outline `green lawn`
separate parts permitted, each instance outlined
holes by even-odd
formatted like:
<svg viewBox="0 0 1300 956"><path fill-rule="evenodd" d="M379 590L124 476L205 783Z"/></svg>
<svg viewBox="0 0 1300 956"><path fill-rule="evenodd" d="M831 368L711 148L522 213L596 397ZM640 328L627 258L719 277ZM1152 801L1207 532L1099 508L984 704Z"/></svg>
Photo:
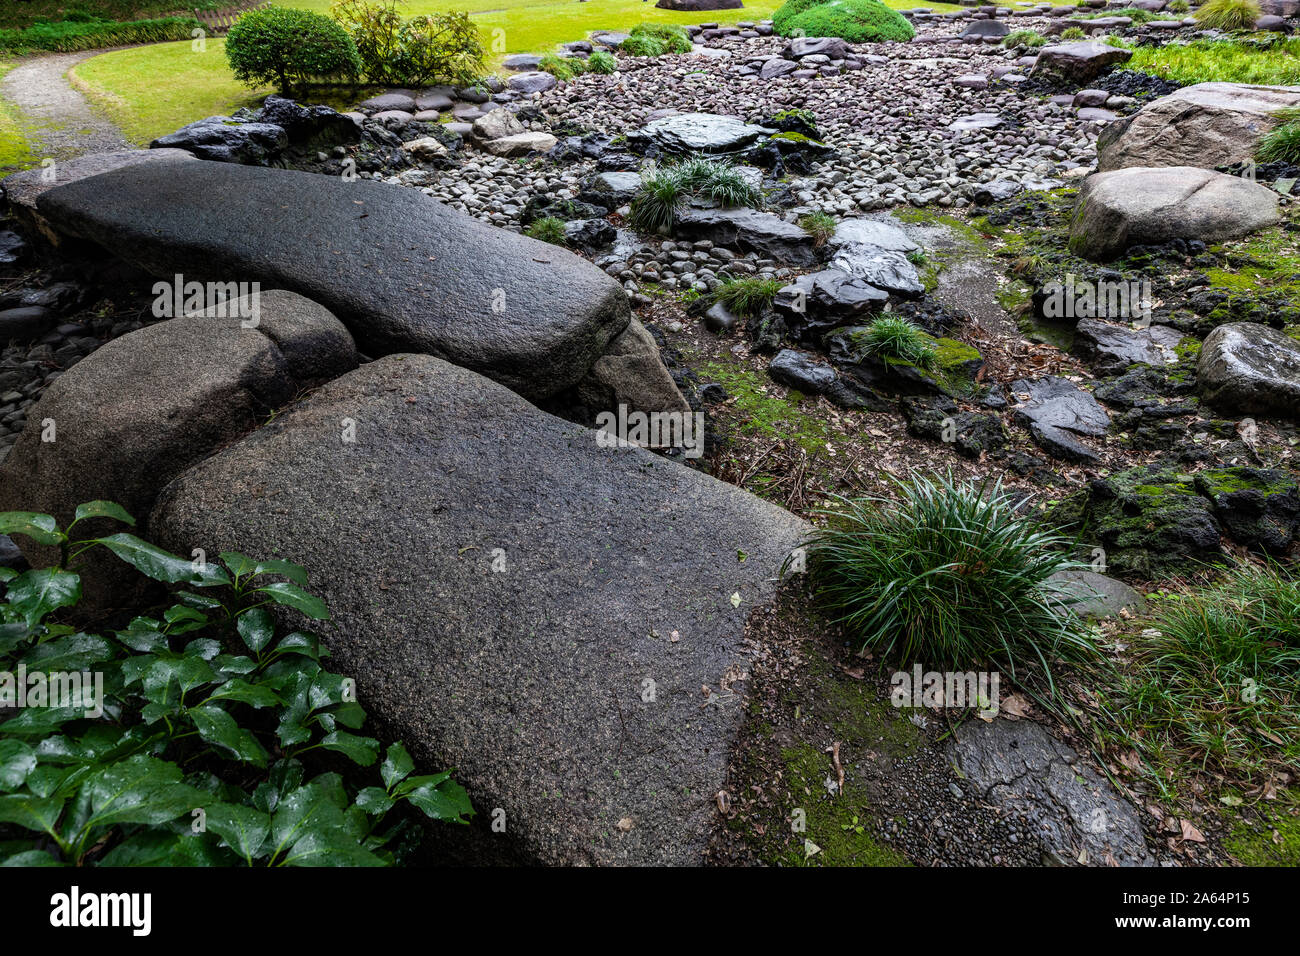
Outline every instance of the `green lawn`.
<svg viewBox="0 0 1300 956"><path fill-rule="evenodd" d="M0 98L0 177L28 167L34 161L15 110ZM12 62L0 62L0 80L17 64Z"/></svg>
<svg viewBox="0 0 1300 956"><path fill-rule="evenodd" d="M143 143L206 115L227 114L242 105L249 105L268 91L252 92L239 85L228 72L221 40L210 40L204 53L192 53L188 41L103 53L76 66L71 74L78 87L109 114L132 141ZM748 0L745 9L702 13L681 13L656 9L650 0L410 0L399 7L405 16L457 9L471 10L495 59L514 52L548 52L561 42L583 39L590 31L601 29L628 29L643 21L690 23L767 19L783 0ZM327 13L331 0L293 0L296 7ZM906 9L916 5L915 0L885 0L891 8ZM927 4L939 10L956 9L952 4ZM349 97L342 92L336 106L345 104Z"/></svg>

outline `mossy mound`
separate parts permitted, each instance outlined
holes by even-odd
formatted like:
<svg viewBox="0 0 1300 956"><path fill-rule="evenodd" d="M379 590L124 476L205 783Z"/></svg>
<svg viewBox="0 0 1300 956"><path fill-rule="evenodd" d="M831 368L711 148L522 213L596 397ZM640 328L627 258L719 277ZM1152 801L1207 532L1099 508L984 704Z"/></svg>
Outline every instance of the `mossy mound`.
<svg viewBox="0 0 1300 956"><path fill-rule="evenodd" d="M905 17L876 0L790 0L773 15L775 31L783 36L838 37L851 42L908 42L915 36L915 30Z"/></svg>

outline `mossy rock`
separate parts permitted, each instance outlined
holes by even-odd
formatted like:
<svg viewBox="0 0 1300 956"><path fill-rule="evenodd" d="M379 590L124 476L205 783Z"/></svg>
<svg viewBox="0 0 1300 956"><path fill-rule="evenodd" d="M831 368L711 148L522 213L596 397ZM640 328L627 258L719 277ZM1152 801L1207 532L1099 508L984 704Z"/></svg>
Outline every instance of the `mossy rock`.
<svg viewBox="0 0 1300 956"><path fill-rule="evenodd" d="M1228 535L1241 544L1279 554L1286 552L1300 530L1300 489L1294 476L1284 471L1239 466L1230 468L1202 471L1195 476L1196 489L1213 504L1216 518Z"/></svg>
<svg viewBox="0 0 1300 956"><path fill-rule="evenodd" d="M1048 519L1066 528L1077 529L1083 541L1103 547L1109 572L1149 579L1168 573L1189 571L1200 565L1222 561L1221 534L1211 502L1199 493L1194 476L1154 465L1132 469L1099 479L1049 512Z"/></svg>
<svg viewBox="0 0 1300 956"><path fill-rule="evenodd" d="M1224 843L1225 847L1239 863L1247 866L1300 867L1300 817L1276 815L1265 821L1263 827L1253 827L1245 823L1239 824Z"/></svg>

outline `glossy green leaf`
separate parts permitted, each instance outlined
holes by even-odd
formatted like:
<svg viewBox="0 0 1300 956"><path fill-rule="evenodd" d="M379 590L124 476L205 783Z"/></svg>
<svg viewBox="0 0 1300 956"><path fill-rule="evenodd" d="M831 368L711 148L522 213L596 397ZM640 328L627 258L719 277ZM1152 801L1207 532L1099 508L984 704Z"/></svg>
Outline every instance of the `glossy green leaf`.
<svg viewBox="0 0 1300 956"><path fill-rule="evenodd" d="M155 825L167 822L204 804L207 797L203 792L183 783L180 769L169 762L145 755L138 755L96 770L87 777L82 789L88 800L90 815L83 829L87 831L119 824L130 823Z"/></svg>
<svg viewBox="0 0 1300 956"><path fill-rule="evenodd" d="M192 561L177 556L128 533L120 533L107 537L90 540L106 547L116 555L152 579L168 583L181 583L201 587L231 584L230 580L223 568L213 563L207 563L196 570Z"/></svg>
<svg viewBox="0 0 1300 956"><path fill-rule="evenodd" d="M78 505L74 514L74 524L85 519L104 517L112 518L133 527L137 522L123 507L113 502L104 500L97 500Z"/></svg>
<svg viewBox="0 0 1300 956"><path fill-rule="evenodd" d="M313 619L324 620L329 618L328 606L319 598L310 594L292 582L276 582L265 587L256 589L255 593L262 595L275 603L292 608Z"/></svg>
<svg viewBox="0 0 1300 956"><path fill-rule="evenodd" d="M80 577L75 573L54 568L28 570L14 579L8 585L7 600L16 611L21 614L29 627L34 627L49 613L60 608L75 605L82 593Z"/></svg>
<svg viewBox="0 0 1300 956"><path fill-rule="evenodd" d="M429 784L420 785L405 795L405 799L421 810L426 816L437 820L468 823L464 817L473 815L473 809L466 791L458 784L450 780L444 780L437 785Z"/></svg>
<svg viewBox="0 0 1300 956"><path fill-rule="evenodd" d="M11 792L24 784L30 774L37 767L37 756L32 747L20 740L9 738L0 738L0 791Z"/></svg>
<svg viewBox="0 0 1300 956"><path fill-rule="evenodd" d="M41 798L29 793L0 794L0 823L9 823L30 830L47 833L52 835L56 833L56 825L67 799L60 797Z"/></svg>
<svg viewBox="0 0 1300 956"><path fill-rule="evenodd" d="M58 860L49 853L41 850L28 850L0 859L0 867L56 867L65 866L66 864Z"/></svg>
<svg viewBox="0 0 1300 956"><path fill-rule="evenodd" d="M394 805L394 801L382 788L373 786L362 789L356 799L356 805L369 815L380 815L387 812Z"/></svg>
<svg viewBox="0 0 1300 956"><path fill-rule="evenodd" d="M250 863L261 855L262 848L270 832L271 816L248 806L224 803L207 808L207 829L222 838L241 858Z"/></svg>
<svg viewBox="0 0 1300 956"><path fill-rule="evenodd" d="M379 744L374 738L364 737L341 731L334 731L324 736L320 743L324 749L342 753L361 766L370 766L378 758Z"/></svg>
<svg viewBox="0 0 1300 956"><path fill-rule="evenodd" d="M66 535L59 531L57 521L50 515L31 512L11 511L13 512L0 512L0 534L11 535L18 534L23 535L42 545L53 546L66 541Z"/></svg>
<svg viewBox="0 0 1300 956"><path fill-rule="evenodd" d="M260 653L274 640L275 630L275 619L269 610L263 607L255 607L242 612L238 617L236 623L237 630L246 645L255 653Z"/></svg>
<svg viewBox="0 0 1300 956"><path fill-rule="evenodd" d="M226 700L246 703L256 708L279 705L281 701L278 695L270 688L264 685L249 683L239 678L232 678L220 686L209 696L209 700Z"/></svg>
<svg viewBox="0 0 1300 956"><path fill-rule="evenodd" d="M192 720L201 738L227 751L239 760L259 766L266 766L267 753L251 732L239 727L233 717L219 706L209 704L188 709L187 713Z"/></svg>
<svg viewBox="0 0 1300 956"><path fill-rule="evenodd" d="M380 768L381 778L388 789L392 790L395 785L410 775L414 770L414 762L404 745L399 741L390 745L386 753L386 758Z"/></svg>

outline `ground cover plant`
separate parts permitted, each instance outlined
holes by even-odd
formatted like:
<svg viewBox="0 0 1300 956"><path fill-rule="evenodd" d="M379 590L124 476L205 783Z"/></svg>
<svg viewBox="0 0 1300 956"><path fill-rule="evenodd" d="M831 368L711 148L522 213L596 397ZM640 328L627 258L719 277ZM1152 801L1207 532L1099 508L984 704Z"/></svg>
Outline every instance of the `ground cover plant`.
<svg viewBox="0 0 1300 956"><path fill-rule="evenodd" d="M473 813L466 794L445 772L414 776L415 763L400 742L390 745L380 761L380 742L359 732L367 719L349 680L322 667L328 653L309 631L284 629L273 612L287 609L317 622L329 618L327 606L309 591L305 571L288 561L258 561L230 551L212 563L192 562L157 548L128 532L84 538L86 522L135 524L125 511L109 501L82 504L65 530L48 514L0 512L0 531L61 549L59 566L17 572L0 568L0 668L27 677L23 688L0 686L0 697L11 709L23 693L28 706L0 712L0 857L9 865L379 866L394 863L397 841L413 827L407 807L432 820L462 822ZM102 634L74 626L82 579L71 567L89 561L120 560L173 590L169 601ZM336 754L356 770L319 772L313 751ZM358 771L379 764L366 786L358 785Z"/></svg>
<svg viewBox="0 0 1300 956"><path fill-rule="evenodd" d="M22 28L0 30L0 52L18 54L42 51L65 53L109 47L189 39L203 25L193 17L175 16L155 19L124 22L107 21L91 18L38 23Z"/></svg>
<svg viewBox="0 0 1300 956"><path fill-rule="evenodd" d="M644 179L641 188L631 204L629 223L641 232L671 232L678 210L692 196L709 200L724 208L761 205L761 193L734 167L721 161L692 157L671 166L658 169Z"/></svg>
<svg viewBox="0 0 1300 956"><path fill-rule="evenodd" d="M1276 39L1260 41L1202 39L1183 44L1168 44L1159 47L1141 46L1135 49L1132 58L1125 64L1128 69L1149 73L1186 85L1204 82L1230 82L1275 85L1292 85L1300 82L1300 38L1276 35Z"/></svg>
<svg viewBox="0 0 1300 956"><path fill-rule="evenodd" d="M909 41L916 33L905 17L876 0L789 0L773 17L776 31L784 36L804 35L818 37L839 37L852 42Z"/></svg>
<svg viewBox="0 0 1300 956"><path fill-rule="evenodd" d="M1203 27L1226 31L1250 29L1263 13L1257 0L1208 0L1192 14Z"/></svg>

